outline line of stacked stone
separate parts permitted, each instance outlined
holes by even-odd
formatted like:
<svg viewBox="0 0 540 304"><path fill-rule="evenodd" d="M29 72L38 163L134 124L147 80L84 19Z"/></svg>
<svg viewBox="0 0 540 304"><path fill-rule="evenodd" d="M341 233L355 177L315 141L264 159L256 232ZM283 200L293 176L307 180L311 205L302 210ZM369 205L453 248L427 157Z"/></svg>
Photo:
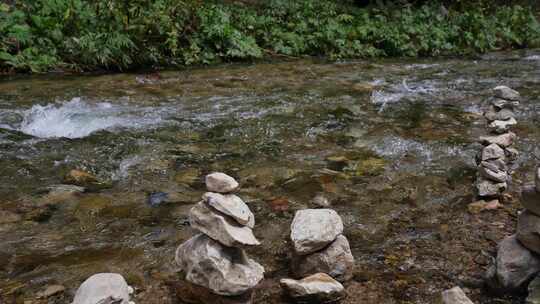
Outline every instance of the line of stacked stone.
<svg viewBox="0 0 540 304"><path fill-rule="evenodd" d="M176 251L176 262L186 275L186 281L199 286L209 289L212 293L223 296L237 296L251 294L251 290L264 278L264 267L249 258L243 248L260 244L252 232L255 223L255 219L253 214L241 198L232 193L240 186L235 179L223 173L213 173L206 176L205 181L208 192L203 195L202 200L191 209L189 215L190 225L201 233L180 245Z"/></svg>
<svg viewBox="0 0 540 304"><path fill-rule="evenodd" d="M520 93L506 86L498 86L493 89L494 96L490 101L489 107L484 114L490 135L481 137L480 141L484 146L482 150L477 157L478 172L475 186L477 191L477 195L482 199L499 199L506 189L509 176L508 171L508 165L517 158L518 152L513 146L516 136L510 129L517 124L514 112L514 108L519 105Z"/></svg>
<svg viewBox="0 0 540 304"><path fill-rule="evenodd" d="M297 211L291 225L291 239L294 249L292 264L292 273L299 280L283 279L279 282L292 298L299 302L306 303L326 303L338 301L345 296L344 287L340 282L344 282L352 278L353 273L354 261L347 238L343 234L343 225L341 217L333 209L306 209Z"/></svg>

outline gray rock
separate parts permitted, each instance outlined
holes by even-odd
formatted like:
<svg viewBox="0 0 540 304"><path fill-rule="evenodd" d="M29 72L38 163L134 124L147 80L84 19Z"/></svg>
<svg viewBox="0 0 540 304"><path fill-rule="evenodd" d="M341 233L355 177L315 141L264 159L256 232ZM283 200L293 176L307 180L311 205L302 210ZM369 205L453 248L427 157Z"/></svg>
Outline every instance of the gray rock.
<svg viewBox="0 0 540 304"><path fill-rule="evenodd" d="M489 121L502 120L508 120L514 118L515 118L515 116L514 112L510 109L505 108L498 110L494 107L492 107L492 108L484 113L484 117Z"/></svg>
<svg viewBox="0 0 540 304"><path fill-rule="evenodd" d="M529 185L527 185L522 188L521 195L521 202L524 208L525 208L531 212L538 216L540 216L540 193L537 191L535 186Z"/></svg>
<svg viewBox="0 0 540 304"><path fill-rule="evenodd" d="M308 255L294 257L292 265L295 276L300 277L322 272L328 274L340 282L344 282L352 278L354 263L354 258L351 252L348 240L345 236L339 235L329 246L321 250Z"/></svg>
<svg viewBox="0 0 540 304"><path fill-rule="evenodd" d="M540 217L529 211L526 210L519 214L518 218L517 231L517 238L523 246L536 253L540 253Z"/></svg>
<svg viewBox="0 0 540 304"><path fill-rule="evenodd" d="M230 217L219 212L210 207L203 201L201 201L190 210L189 218L191 226L215 240L227 246L234 247L246 245L258 245L260 244L253 234L252 229L246 226L240 225Z"/></svg>
<svg viewBox="0 0 540 304"><path fill-rule="evenodd" d="M327 208L331 206L331 204L327 198L322 194L319 193L313 198L312 203L317 206L325 208Z"/></svg>
<svg viewBox="0 0 540 304"><path fill-rule="evenodd" d="M503 183L507 181L507 173L501 165L506 165L499 159L495 159L497 160L485 161L481 162L480 166L478 167L478 171L481 176L487 179L494 181L498 183Z"/></svg>
<svg viewBox="0 0 540 304"><path fill-rule="evenodd" d="M528 287L528 295L526 299L526 304L540 304L540 277L538 276L532 280Z"/></svg>
<svg viewBox="0 0 540 304"><path fill-rule="evenodd" d="M510 88L506 86L498 86L493 89L493 90L495 97L511 101L519 101L520 99L520 93L517 91Z"/></svg>
<svg viewBox="0 0 540 304"><path fill-rule="evenodd" d="M514 148L508 147L509 148L505 148L505 155L509 162L510 161L516 161L519 156L519 152L518 150Z"/></svg>
<svg viewBox="0 0 540 304"><path fill-rule="evenodd" d="M73 302L73 304L129 304L129 294L133 291L128 285L125 280L120 274L112 273L100 273L92 276L82 283L75 295Z"/></svg>
<svg viewBox="0 0 540 304"><path fill-rule="evenodd" d="M513 118L512 118L508 120L496 120L489 123L488 128L490 131L499 134L501 134L509 131L511 127L517 125L517 121Z"/></svg>
<svg viewBox="0 0 540 304"><path fill-rule="evenodd" d="M445 304L474 304L465 294L461 288L459 287L454 287L454 288L447 290L443 291L442 294L442 303Z"/></svg>
<svg viewBox="0 0 540 304"><path fill-rule="evenodd" d="M479 141L484 145L496 144L501 147L504 148L511 146L514 142L516 138L516 136L513 132L509 132L500 135L492 136L482 136Z"/></svg>
<svg viewBox="0 0 540 304"><path fill-rule="evenodd" d="M280 285L286 290L289 295L298 302L305 303L334 303L345 297L345 291L343 285L324 273L318 273L300 280L284 279L280 280Z"/></svg>
<svg viewBox="0 0 540 304"><path fill-rule="evenodd" d="M221 195L223 194L208 192L203 195L203 199L208 205L225 214L233 218L242 225L246 225L251 228L253 228L255 223L253 214L248 207L241 198L233 194Z"/></svg>
<svg viewBox="0 0 540 304"><path fill-rule="evenodd" d="M507 184L505 183L499 183L489 180L482 178L477 179L477 180L475 185L477 190L477 194L481 197L494 197L499 196L502 192L506 190Z"/></svg>
<svg viewBox="0 0 540 304"><path fill-rule="evenodd" d="M481 156L481 160L483 161L495 159L504 158L505 156L504 150L496 144L492 144L483 148Z"/></svg>
<svg viewBox="0 0 540 304"><path fill-rule="evenodd" d="M319 250L325 247L336 239L337 236L343 233L343 224L339 215L333 209L305 209L297 211L293 220L291 227L291 237L296 253L300 255L305 255Z"/></svg>
<svg viewBox="0 0 540 304"><path fill-rule="evenodd" d="M486 280L489 287L495 291L506 292L518 291L519 289L524 287L527 282L540 271L540 258L522 245L517 239L514 234L502 240L498 245L497 256L494 264L487 273Z"/></svg>
<svg viewBox="0 0 540 304"><path fill-rule="evenodd" d="M235 191L239 185L237 181L229 175L218 172L208 174L205 179L206 186L208 191L212 192L223 193L227 193Z"/></svg>
<svg viewBox="0 0 540 304"><path fill-rule="evenodd" d="M502 108L512 109L519 106L521 102L517 101L510 101L498 98L496 98L491 100L491 104L497 109L504 109Z"/></svg>
<svg viewBox="0 0 540 304"><path fill-rule="evenodd" d="M243 250L239 248L227 247L200 233L177 247L175 260L178 265L186 274L186 280L194 284L202 286L211 290L215 293L220 295L231 296L239 295L244 293L256 286L264 278L264 268L253 260L249 259Z"/></svg>

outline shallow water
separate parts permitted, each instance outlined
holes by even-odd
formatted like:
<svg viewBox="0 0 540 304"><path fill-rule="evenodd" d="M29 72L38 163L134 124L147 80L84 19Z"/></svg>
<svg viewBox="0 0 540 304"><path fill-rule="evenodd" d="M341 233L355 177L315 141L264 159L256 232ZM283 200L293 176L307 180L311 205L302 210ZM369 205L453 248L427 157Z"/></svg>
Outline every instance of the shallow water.
<svg viewBox="0 0 540 304"><path fill-rule="evenodd" d="M307 61L237 65L163 72L141 83L141 75L61 76L4 78L0 82L0 208L17 219L0 221L0 294L17 300L34 299L37 291L52 283L67 286L65 299L70 299L79 283L93 273L101 271L121 272L137 288L140 303L175 303L174 297L165 286L174 279L174 248L193 234L187 224L187 213L203 192L202 176L212 171L225 171L242 182L241 195L258 218L255 232L264 245L249 252L266 267L269 289L257 291L258 303L287 303L276 290L274 280L287 275L290 246L287 242L289 225L295 210L314 206L310 199L322 192L343 218L358 268L348 288L363 295L349 298L348 303L432 303L442 289L479 277L486 265L469 266L469 258L492 254L497 239L512 232L514 208L486 218L470 218L465 205L472 200L471 184L474 174L474 156L479 147L475 138L485 133L481 113L492 88L503 83L520 91L524 98L518 114L518 149L522 152L514 168L512 191L517 191L521 183L530 181L540 135L537 101L540 94L540 52L494 53L475 60L357 61L330 63ZM75 167L95 174L106 186L76 194L49 193L47 187L63 183L64 174ZM149 195L164 192L175 198L173 202L150 206ZM479 302L488 303L493 299L480 289L472 287L472 297ZM504 304L521 299L497 299ZM493 222L501 221L503 226L489 227ZM495 237L485 237L493 229Z"/></svg>

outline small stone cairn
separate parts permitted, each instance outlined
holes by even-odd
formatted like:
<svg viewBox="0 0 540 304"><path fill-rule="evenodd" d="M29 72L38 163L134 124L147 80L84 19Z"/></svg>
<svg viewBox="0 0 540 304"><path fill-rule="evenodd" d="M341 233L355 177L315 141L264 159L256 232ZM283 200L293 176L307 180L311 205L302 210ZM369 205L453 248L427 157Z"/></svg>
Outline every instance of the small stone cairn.
<svg viewBox="0 0 540 304"><path fill-rule="evenodd" d="M509 130L517 124L513 110L519 105L520 94L516 91L505 86L498 86L493 89L495 95L490 101L489 107L484 114L491 135L480 137L480 141L484 146L478 155L476 160L478 167L477 179L475 185L478 197L481 199L499 199L503 193L507 188L508 176L508 164L517 158L519 152L512 146L517 136Z"/></svg>
<svg viewBox="0 0 540 304"><path fill-rule="evenodd" d="M291 227L291 238L294 249L292 265L292 273L297 278L304 278L300 280L282 279L280 282L283 287L295 301L314 303L324 303L337 301L345 296L344 288L340 283L351 279L353 273L354 261L347 238L343 234L343 225L341 217L333 209L304 209L296 212Z"/></svg>
<svg viewBox="0 0 540 304"><path fill-rule="evenodd" d="M231 177L223 173L213 173L206 176L205 181L208 192L203 195L202 200L191 209L189 216L190 225L201 232L177 247L175 261L186 275L186 281L209 290L214 294L225 297L238 296L247 296L245 303L250 303L251 291L264 277L264 268L246 255L243 248L260 244L252 232L255 222L254 215L242 199L231 193L238 189L239 184ZM213 300L215 304L222 302Z"/></svg>

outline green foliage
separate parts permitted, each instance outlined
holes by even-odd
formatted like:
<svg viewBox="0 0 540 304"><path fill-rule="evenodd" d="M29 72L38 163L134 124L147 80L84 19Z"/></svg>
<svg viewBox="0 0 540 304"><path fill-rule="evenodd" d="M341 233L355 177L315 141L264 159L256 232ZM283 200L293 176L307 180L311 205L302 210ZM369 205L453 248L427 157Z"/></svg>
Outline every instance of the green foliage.
<svg viewBox="0 0 540 304"><path fill-rule="evenodd" d="M325 56L332 59L386 56L428 56L461 55L506 48L520 48L540 45L540 26L531 9L519 6L494 6L476 1L473 7L466 1L456 1L449 11L442 10L440 5L427 1L422 5L361 8L353 6L351 1L311 0L270 0L251 5L195 0L20 0L11 5L0 3L0 70L44 72L56 69L92 70L99 69L125 69L146 66L176 66L256 59L268 56Z"/></svg>

